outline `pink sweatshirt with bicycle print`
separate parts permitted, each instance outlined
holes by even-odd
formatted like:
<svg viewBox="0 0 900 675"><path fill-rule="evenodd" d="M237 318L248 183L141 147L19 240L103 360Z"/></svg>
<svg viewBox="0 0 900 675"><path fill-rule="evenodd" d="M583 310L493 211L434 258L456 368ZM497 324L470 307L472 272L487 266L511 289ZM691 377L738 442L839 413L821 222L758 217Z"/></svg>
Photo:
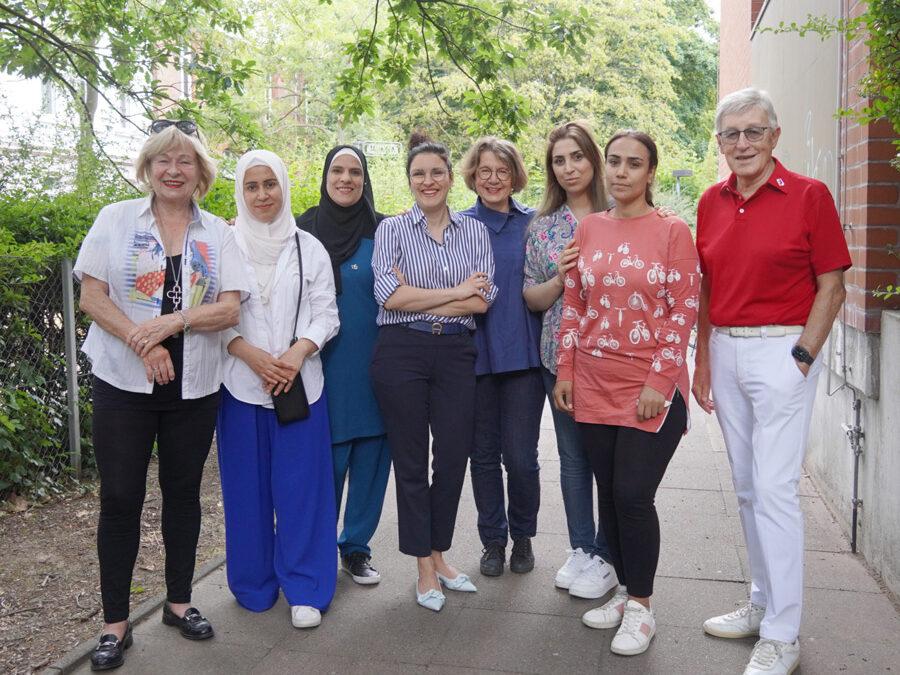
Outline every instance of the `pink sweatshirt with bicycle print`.
<svg viewBox="0 0 900 675"><path fill-rule="evenodd" d="M655 432L661 428L669 408L652 420L638 421L637 402L644 384L650 386L671 401L677 389L687 406L690 386L686 362L690 333L696 319L700 281L697 252L688 226L677 217L662 218L655 212L638 218L616 219L605 213L590 214L581 221L573 237L580 249L578 264L567 275L559 340L557 381L572 381L575 421L624 426Z"/></svg>

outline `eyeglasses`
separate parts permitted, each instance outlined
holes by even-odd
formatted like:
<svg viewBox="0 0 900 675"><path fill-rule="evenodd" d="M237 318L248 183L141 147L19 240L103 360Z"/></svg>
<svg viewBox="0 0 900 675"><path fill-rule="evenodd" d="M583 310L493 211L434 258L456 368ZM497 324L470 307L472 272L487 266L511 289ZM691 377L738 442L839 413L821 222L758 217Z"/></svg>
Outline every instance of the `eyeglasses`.
<svg viewBox="0 0 900 675"><path fill-rule="evenodd" d="M177 120L159 119L152 122L150 126L150 133L153 134L159 133L173 125L179 130L186 135L193 135L199 137L197 124L190 120Z"/></svg>
<svg viewBox="0 0 900 675"><path fill-rule="evenodd" d="M734 129L727 129L716 134L719 139L726 145L733 145L737 143L742 133L748 142L753 143L760 141L764 136L769 127L762 127L754 126L742 130Z"/></svg>
<svg viewBox="0 0 900 675"><path fill-rule="evenodd" d="M503 167L498 168L495 170L485 166L478 168L477 173L478 178L484 181L490 180L495 174L498 181L504 182L510 179L512 175L510 169Z"/></svg>
<svg viewBox="0 0 900 675"><path fill-rule="evenodd" d="M441 182L447 177L448 173L446 169L435 168L428 172L423 171L425 170L415 170L410 175L411 183L420 184L426 181L426 177L430 176L431 180L435 182Z"/></svg>

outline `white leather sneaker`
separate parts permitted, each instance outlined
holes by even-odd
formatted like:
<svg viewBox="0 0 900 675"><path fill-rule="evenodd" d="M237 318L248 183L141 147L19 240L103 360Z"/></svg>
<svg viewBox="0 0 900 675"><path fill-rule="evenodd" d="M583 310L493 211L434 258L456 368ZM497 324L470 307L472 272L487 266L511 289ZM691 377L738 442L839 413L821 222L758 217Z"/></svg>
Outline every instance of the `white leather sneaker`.
<svg viewBox="0 0 900 675"><path fill-rule="evenodd" d="M626 605L621 625L612 641L610 649L614 653L625 656L637 655L646 651L655 633L656 628L654 615L652 610L633 600L629 600Z"/></svg>
<svg viewBox="0 0 900 675"><path fill-rule="evenodd" d="M573 549L567 549L569 555L565 563L558 571L555 578L555 586L564 589L569 589L572 582L578 577L585 566L589 564L591 560L591 556L580 548Z"/></svg>
<svg viewBox="0 0 900 675"><path fill-rule="evenodd" d="M703 624L704 631L713 636L724 638L742 638L754 636L758 636L761 622L765 614L765 607L748 602L744 606L733 612L708 619Z"/></svg>
<svg viewBox="0 0 900 675"><path fill-rule="evenodd" d="M614 568L598 556L594 555L579 575L569 586L569 594L576 597L591 599L600 598L618 585L618 580Z"/></svg>
<svg viewBox="0 0 900 675"><path fill-rule="evenodd" d="M582 617L582 622L588 627L600 629L605 629L617 627L622 621L625 606L628 600L627 590L625 586L619 585L613 597L605 604L598 608L593 609L585 613Z"/></svg>
<svg viewBox="0 0 900 675"><path fill-rule="evenodd" d="M788 675L796 670L799 664L799 639L791 643L764 638L759 640L754 647L749 663L744 671L744 675Z"/></svg>
<svg viewBox="0 0 900 675"><path fill-rule="evenodd" d="M291 606L292 624L295 628L310 628L315 627L321 624L321 614L319 610L310 606Z"/></svg>

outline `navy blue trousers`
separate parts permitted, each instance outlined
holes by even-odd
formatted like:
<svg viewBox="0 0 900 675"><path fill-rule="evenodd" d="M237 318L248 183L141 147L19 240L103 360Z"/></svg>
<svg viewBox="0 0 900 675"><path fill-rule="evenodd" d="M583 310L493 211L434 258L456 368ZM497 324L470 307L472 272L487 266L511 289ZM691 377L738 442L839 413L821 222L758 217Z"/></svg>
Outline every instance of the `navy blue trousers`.
<svg viewBox="0 0 900 675"><path fill-rule="evenodd" d="M538 455L538 443L544 398L544 390L540 369L534 368L514 372L482 375L477 378L474 440L470 467L473 491L478 514L478 532L483 545L498 543L505 546L510 536L514 539L535 537L540 503L540 485ZM506 471L506 500L504 496L504 483L501 462Z"/></svg>
<svg viewBox="0 0 900 675"><path fill-rule="evenodd" d="M336 502L340 510L345 481L347 485L347 498L344 510L343 529L337 541L342 556L357 552L371 553L369 543L377 528L382 511L390 470L391 455L386 435L353 439L332 446Z"/></svg>
<svg viewBox="0 0 900 675"><path fill-rule="evenodd" d="M434 551L447 551L451 546L460 497L471 447L474 424L475 384L474 366L476 351L472 337L467 333L451 335L433 335L398 326L381 326L370 370L374 388L390 444L396 485L400 552L411 556L427 557ZM433 438L431 479L429 483L429 431Z"/></svg>
<svg viewBox="0 0 900 675"><path fill-rule="evenodd" d="M283 425L278 422L274 410L237 401L224 387L217 425L217 442L226 528L227 577L229 588L242 606L253 611L265 611L276 603L280 587L290 605L306 605L326 610L335 592L337 569L335 557L336 537L335 525L336 515L329 423L325 396L310 406L310 416L305 420Z"/></svg>

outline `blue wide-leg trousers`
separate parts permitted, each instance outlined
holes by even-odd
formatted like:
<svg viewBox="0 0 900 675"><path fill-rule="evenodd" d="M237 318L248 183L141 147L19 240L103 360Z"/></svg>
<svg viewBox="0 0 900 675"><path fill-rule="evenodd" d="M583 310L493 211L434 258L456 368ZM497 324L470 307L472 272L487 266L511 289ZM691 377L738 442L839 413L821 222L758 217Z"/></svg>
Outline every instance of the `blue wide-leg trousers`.
<svg viewBox="0 0 900 675"><path fill-rule="evenodd" d="M336 536L335 527L336 514L332 458L327 404L324 396L310 406L310 416L305 420L283 425L278 422L274 410L238 401L224 387L217 423L217 443L226 527L227 581L231 591L242 606L253 611L265 611L276 603L280 587L290 605L307 605L325 611L335 592L337 569L335 557Z"/></svg>

